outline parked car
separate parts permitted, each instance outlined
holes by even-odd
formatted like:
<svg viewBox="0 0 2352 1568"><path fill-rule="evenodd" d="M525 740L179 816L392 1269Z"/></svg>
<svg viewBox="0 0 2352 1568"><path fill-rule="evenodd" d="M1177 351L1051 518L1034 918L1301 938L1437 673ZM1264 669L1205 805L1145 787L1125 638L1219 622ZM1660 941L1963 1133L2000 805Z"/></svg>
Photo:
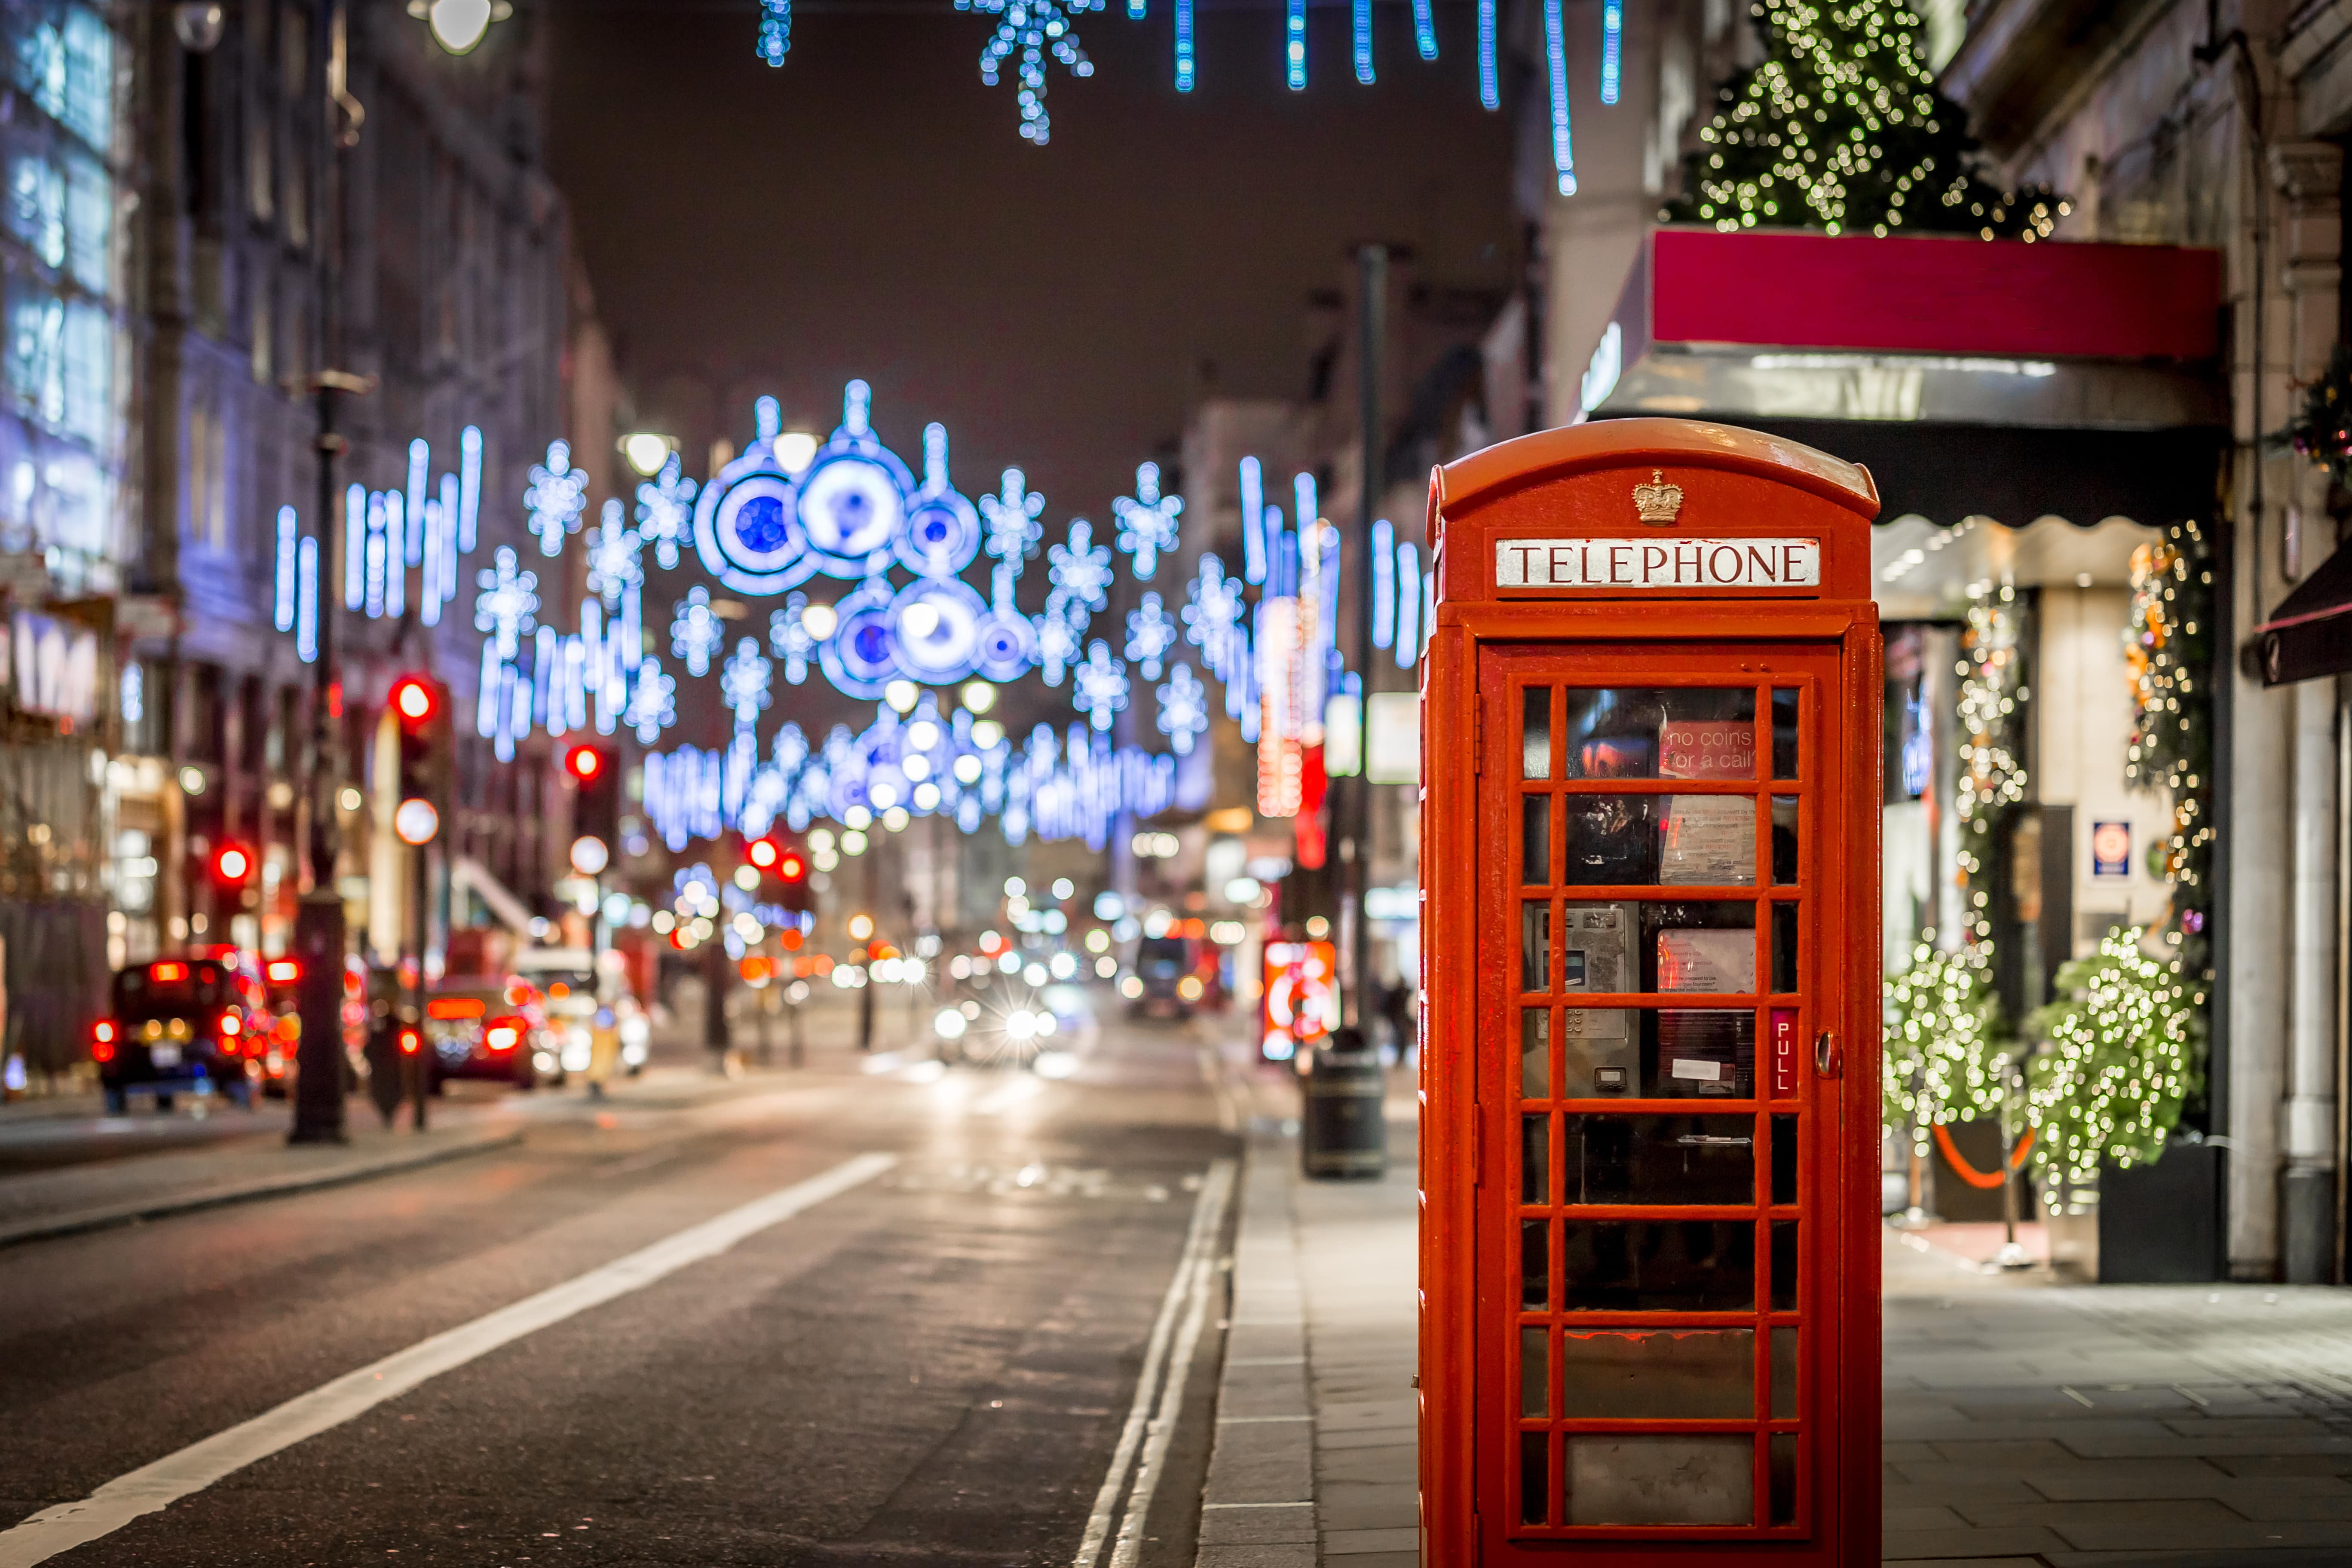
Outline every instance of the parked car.
<svg viewBox="0 0 2352 1568"><path fill-rule="evenodd" d="M545 1019L533 987L520 980L471 977L446 981L427 995L424 1026L429 1087L436 1089L448 1079L477 1079L507 1081L527 1089L553 1076L548 1058Z"/></svg>
<svg viewBox="0 0 2352 1568"><path fill-rule="evenodd" d="M585 948L531 948L517 952L512 961L514 977L535 992L546 1024L545 1048L553 1055L552 1072L558 1078L587 1072L591 1063L600 1013L608 1015L601 1026L611 1027L606 992L617 992L617 984L601 973L594 954Z"/></svg>
<svg viewBox="0 0 2352 1568"><path fill-rule="evenodd" d="M1139 938L1132 972L1141 987L1130 1001L1129 1013L1137 1016L1181 1019L1191 1016L1205 992L1195 973L1197 963L1192 940L1171 934L1156 937Z"/></svg>
<svg viewBox="0 0 2352 1568"><path fill-rule="evenodd" d="M224 1094L240 1104L249 1104L268 1046L260 1023L268 1016L260 981L233 952L228 955L168 959L125 968L113 976L110 1014L93 1024L90 1049L110 1115L126 1114L132 1093L151 1095L158 1112L171 1111L178 1093Z"/></svg>

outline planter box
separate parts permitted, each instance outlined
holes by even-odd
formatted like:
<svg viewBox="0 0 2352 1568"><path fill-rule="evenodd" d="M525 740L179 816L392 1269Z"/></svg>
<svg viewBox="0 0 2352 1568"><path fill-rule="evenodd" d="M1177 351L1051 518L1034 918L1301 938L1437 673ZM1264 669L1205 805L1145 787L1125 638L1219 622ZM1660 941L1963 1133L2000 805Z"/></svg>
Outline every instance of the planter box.
<svg viewBox="0 0 2352 1568"><path fill-rule="evenodd" d="M2098 1216L2098 1278L2101 1283L2203 1283L2226 1279L2221 1227L2222 1149L2213 1143L2170 1141L2156 1163L2126 1169L2109 1165L2100 1173Z"/></svg>

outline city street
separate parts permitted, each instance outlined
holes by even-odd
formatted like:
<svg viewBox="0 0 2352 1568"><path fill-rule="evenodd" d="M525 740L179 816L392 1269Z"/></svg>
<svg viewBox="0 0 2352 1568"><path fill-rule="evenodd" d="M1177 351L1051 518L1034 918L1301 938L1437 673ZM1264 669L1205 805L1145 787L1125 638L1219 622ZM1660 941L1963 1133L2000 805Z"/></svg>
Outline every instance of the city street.
<svg viewBox="0 0 2352 1568"><path fill-rule="evenodd" d="M1115 1492L1110 1528L1138 1536L1137 1563L1190 1563L1221 1303L1191 1342L1211 1373L1189 1377L1186 1429L1165 1443L1121 1443L1156 1323L1223 1289L1214 1269L1234 1151L1189 1028L1110 1025L1066 1079L923 1063L870 1074L831 1042L806 1073L724 1081L714 1098L680 1074L594 1107L574 1093L544 1096L516 1146L374 1182L0 1251L0 1345L14 1371L0 1390L11 1519L82 1497L345 1375L798 1184L831 1179L831 1195L744 1233L733 1245L459 1363L397 1398L348 1401L349 1419L303 1441L257 1446L251 1463L77 1550L72 1563L624 1562L695 1563L1066 1563L1077 1552L1118 1453L1149 1467ZM37 1562L23 1527L0 1533L0 1563Z"/></svg>

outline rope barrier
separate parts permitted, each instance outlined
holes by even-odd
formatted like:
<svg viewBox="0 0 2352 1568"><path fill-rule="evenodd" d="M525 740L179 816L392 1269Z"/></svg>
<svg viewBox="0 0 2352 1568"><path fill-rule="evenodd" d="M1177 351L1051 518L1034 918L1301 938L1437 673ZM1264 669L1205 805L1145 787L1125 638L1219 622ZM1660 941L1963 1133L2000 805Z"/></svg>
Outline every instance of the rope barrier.
<svg viewBox="0 0 2352 1568"><path fill-rule="evenodd" d="M2005 1168L1991 1173L1979 1172L1959 1152L1947 1125L1937 1124L1932 1129L1937 1144L1955 1173L1970 1185L1983 1190L2000 1187L2013 1173L2021 1168L2034 1142L2034 1131L2029 1128L2013 1150Z"/></svg>

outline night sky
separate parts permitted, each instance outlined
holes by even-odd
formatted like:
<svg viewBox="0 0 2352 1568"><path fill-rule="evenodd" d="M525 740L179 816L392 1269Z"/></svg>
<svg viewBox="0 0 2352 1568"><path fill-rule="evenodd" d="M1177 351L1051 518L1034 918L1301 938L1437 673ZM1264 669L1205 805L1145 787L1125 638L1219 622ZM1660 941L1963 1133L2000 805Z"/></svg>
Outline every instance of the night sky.
<svg viewBox="0 0 2352 1568"><path fill-rule="evenodd" d="M1440 5L1441 60L1418 60L1402 4L1381 7L1378 86L1354 82L1345 8L1317 8L1307 92L1283 87L1279 6L1202 12L1196 91L1173 91L1169 0L1137 25L1119 4L1079 20L1095 76L1051 75L1052 143L1041 151L1020 140L1012 86L982 87L976 59L994 23L948 6L798 7L788 64L773 71L754 58L755 12L747 5L577 0L558 9L548 154L642 422L686 437L688 472L699 475L711 437L749 437L752 395L774 392L791 426L830 432L847 377L873 383L877 430L913 462L925 421L948 425L960 489L988 490L999 468L1019 462L1047 497L1049 526L1074 512L1102 518L1141 459L1170 449L1201 394L1293 397L1307 377L1307 296L1339 283L1350 245L1375 237L1412 246L1428 279L1502 289L1515 245L1507 204L1508 127L1477 105L1470 7Z"/></svg>

